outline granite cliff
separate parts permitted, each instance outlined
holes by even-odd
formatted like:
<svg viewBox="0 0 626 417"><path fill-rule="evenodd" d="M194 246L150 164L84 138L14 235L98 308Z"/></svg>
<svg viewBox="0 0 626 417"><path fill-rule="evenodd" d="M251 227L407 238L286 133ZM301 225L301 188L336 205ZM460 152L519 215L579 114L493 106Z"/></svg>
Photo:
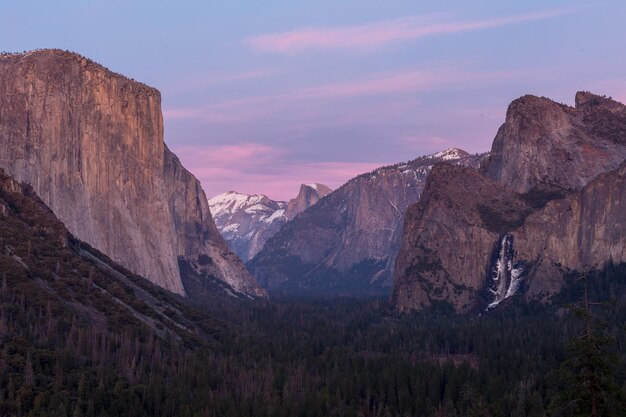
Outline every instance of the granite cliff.
<svg viewBox="0 0 626 417"><path fill-rule="evenodd" d="M264 292L247 272L243 264L229 249L213 223L207 201L199 182L184 167L164 143L160 93L155 89L121 76L77 54L56 50L41 50L23 54L4 54L0 58L0 166L19 181L27 182L75 236L101 251L128 269L175 293L186 294L186 281L215 280L225 284L229 291L245 296L264 296ZM181 270L192 272L181 275Z"/></svg>
<svg viewBox="0 0 626 417"><path fill-rule="evenodd" d="M302 184L299 191L298 195L287 203L287 206L284 214L287 220L289 221L296 217L300 213L317 203L319 200L332 192L330 188L322 184L316 183L310 184Z"/></svg>
<svg viewBox="0 0 626 417"><path fill-rule="evenodd" d="M273 237L268 240L263 248L247 265L259 281L271 291L286 293L313 294L384 294L390 291L393 262L400 245L404 212L408 205L418 200L428 174L433 164L446 160L456 163L477 166L481 156L473 156L456 148L424 157L407 162L381 168L354 178L284 225Z"/></svg>
<svg viewBox="0 0 626 417"><path fill-rule="evenodd" d="M449 302L460 312L494 307L521 291L525 299L547 301L562 288L567 274L587 266L602 266L605 262L626 262L626 164L626 107L610 99L587 93L577 93L575 107L568 107L543 98L527 96L512 102L506 120L495 138L491 152L479 171L447 165L435 166L420 201L407 210L401 248L395 265L393 300L401 311L420 309L438 301Z"/></svg>

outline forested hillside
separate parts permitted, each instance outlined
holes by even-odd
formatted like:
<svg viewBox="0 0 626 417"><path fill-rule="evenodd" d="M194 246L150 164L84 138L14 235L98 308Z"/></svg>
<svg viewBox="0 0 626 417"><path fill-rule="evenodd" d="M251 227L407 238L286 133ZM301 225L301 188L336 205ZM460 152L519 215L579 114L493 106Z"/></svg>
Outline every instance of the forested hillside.
<svg viewBox="0 0 626 417"><path fill-rule="evenodd" d="M567 365L580 359L580 345L569 354L565 350L569 340L579 340L584 325L565 305L582 300L582 282L572 275L570 283L550 307L509 299L496 311L478 316L458 316L444 303L417 314L399 316L385 299L275 299L269 302L217 298L200 313L163 290L123 269L72 236L28 187L0 175L0 415L15 416L340 416L570 416L571 405L561 393L585 394L584 381L573 380ZM589 300L607 302L594 308L595 316L606 323L605 328L593 327L598 340L615 341L601 346L606 358L593 376L602 381L605 390L595 396L608 415L622 416L626 391L626 298L626 265L610 266L590 279Z"/></svg>

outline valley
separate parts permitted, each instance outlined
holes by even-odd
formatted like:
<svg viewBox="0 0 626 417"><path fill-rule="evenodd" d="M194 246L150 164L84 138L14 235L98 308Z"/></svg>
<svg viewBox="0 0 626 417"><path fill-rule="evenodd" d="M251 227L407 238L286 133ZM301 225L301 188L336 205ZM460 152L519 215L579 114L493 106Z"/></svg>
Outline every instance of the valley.
<svg viewBox="0 0 626 417"><path fill-rule="evenodd" d="M603 416L622 416L626 399L626 182L626 106L612 98L583 91L576 93L573 107L528 94L512 101L488 152L472 153L453 147L357 174L334 189L317 182L301 183L298 194L288 201L228 190L209 199L201 183L166 144L160 91L109 70L77 53L45 48L27 53L2 53L0 61L0 416L123 416L501 416L530 417L579 415L591 405Z"/></svg>

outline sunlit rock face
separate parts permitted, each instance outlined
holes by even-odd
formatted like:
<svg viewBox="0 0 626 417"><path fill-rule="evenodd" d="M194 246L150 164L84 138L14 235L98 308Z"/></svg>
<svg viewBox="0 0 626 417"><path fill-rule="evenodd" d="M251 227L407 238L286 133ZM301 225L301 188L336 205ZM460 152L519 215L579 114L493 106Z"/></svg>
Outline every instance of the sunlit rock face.
<svg viewBox="0 0 626 417"><path fill-rule="evenodd" d="M434 169L419 203L409 207L405 221L404 234L394 273L394 302L401 312L420 309L438 301L450 302L458 312L495 307L522 292L526 300L547 301L563 287L566 273L591 265L601 266L607 261L626 262L626 163L626 107L610 99L583 92L576 95L576 108L568 107L543 98L526 96L513 102L509 108L506 121L497 134L490 154L479 171L444 165Z"/></svg>
<svg viewBox="0 0 626 417"><path fill-rule="evenodd" d="M316 183L310 184L302 184L299 191L298 195L287 203L286 209L284 214L287 220L291 220L299 214L315 204L321 199L332 192L330 188L322 184Z"/></svg>
<svg viewBox="0 0 626 417"><path fill-rule="evenodd" d="M526 193L538 187L555 187L567 190L578 190L598 175L618 168L626 157L626 106L610 99L580 91L576 96L574 108L541 97L525 96L512 102L508 109L506 120L495 137L489 157L483 165L482 171L487 177L499 182L511 190L520 193Z"/></svg>
<svg viewBox="0 0 626 417"><path fill-rule="evenodd" d="M105 253L118 263L175 293L186 294L178 262L194 263L202 256L212 259L201 267L206 275L227 283L235 292L260 297L265 293L248 274L242 262L231 253L214 225L206 198L199 182L180 163L164 144L160 93L155 89L128 79L76 54L55 50L44 50L30 53L0 56L0 166L18 180L30 183L41 198L77 237Z"/></svg>
<svg viewBox="0 0 626 417"><path fill-rule="evenodd" d="M405 210L409 204L418 201L428 175L434 163L445 161L456 164L477 166L484 155L471 155L459 149L449 149L442 152L418 158L408 162L384 167L354 178L284 225L278 233L268 240L264 247L248 264L249 268L261 283L272 291L291 294L343 294L347 295L364 294L389 294L391 287L391 278L394 260L399 248Z"/></svg>

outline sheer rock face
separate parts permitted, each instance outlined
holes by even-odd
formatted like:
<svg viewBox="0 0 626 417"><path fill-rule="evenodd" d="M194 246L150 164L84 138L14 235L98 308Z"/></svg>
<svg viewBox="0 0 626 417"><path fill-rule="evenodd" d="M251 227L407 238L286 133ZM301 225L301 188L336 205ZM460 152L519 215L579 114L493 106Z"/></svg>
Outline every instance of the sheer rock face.
<svg viewBox="0 0 626 417"><path fill-rule="evenodd" d="M399 248L404 212L408 205L418 200L432 164L447 159L461 163L477 165L480 158L459 150L450 151L421 158L406 163L381 168L354 178L284 225L278 233L268 240L263 249L248 265L261 284L275 292L333 294L388 293L391 285L391 273L395 256Z"/></svg>
<svg viewBox="0 0 626 417"><path fill-rule="evenodd" d="M313 184L302 184L297 197L289 201L284 214L287 220L292 220L297 215L317 203L319 200L332 192L330 188L322 184L315 183Z"/></svg>
<svg viewBox="0 0 626 417"><path fill-rule="evenodd" d="M548 186L574 190L580 189L599 174L617 168L626 157L626 106L610 99L579 91L576 96L576 108L556 103L546 98L526 96L516 100L509 106L505 123L499 130L494 140L490 156L482 168L484 175L505 185L508 189L520 193L525 193L539 186Z"/></svg>
<svg viewBox="0 0 626 417"><path fill-rule="evenodd" d="M510 228L520 224L530 211L528 204L516 194L507 190L499 184L482 176L475 169L440 163L433 168L420 201L407 209L401 247L395 264L393 300L400 311L408 311L429 306L434 301L448 301L459 311L468 311L474 307L476 294L486 287L486 276L495 245L501 235Z"/></svg>
<svg viewBox="0 0 626 417"><path fill-rule="evenodd" d="M514 231L517 258L528 264L531 270L528 278L526 298L546 300L562 288L564 273L590 266L602 267L607 261L626 262L626 162L613 171L598 176L581 190L567 195L563 198L550 201L544 208L533 213L527 218L523 226Z"/></svg>
<svg viewBox="0 0 626 417"><path fill-rule="evenodd" d="M534 97L524 97L512 103L507 114L507 120L496 136L490 157L479 172L452 166L434 168L420 202L407 209L403 238L394 273L394 301L401 312L419 309L438 301L449 301L460 313L493 304L493 280L505 260L507 269L520 273L526 299L548 300L563 287L565 274L588 265L600 266L610 260L617 262L626 261L626 162L626 110L620 103L588 93L577 93L575 109ZM505 237L510 247L509 257L505 259L498 255ZM518 290L510 287L510 296Z"/></svg>
<svg viewBox="0 0 626 417"><path fill-rule="evenodd" d="M22 54L0 56L0 166L19 181L28 182L42 199L78 238L90 244L130 270L175 293L184 294L185 290L179 270L179 261L192 262L203 255L210 256L212 263L204 262L206 273L226 282L238 292L250 295L265 294L246 271L244 266L228 249L213 223L206 198L199 183L164 145L159 91L111 72L99 65L75 54L54 50L46 50Z"/></svg>

